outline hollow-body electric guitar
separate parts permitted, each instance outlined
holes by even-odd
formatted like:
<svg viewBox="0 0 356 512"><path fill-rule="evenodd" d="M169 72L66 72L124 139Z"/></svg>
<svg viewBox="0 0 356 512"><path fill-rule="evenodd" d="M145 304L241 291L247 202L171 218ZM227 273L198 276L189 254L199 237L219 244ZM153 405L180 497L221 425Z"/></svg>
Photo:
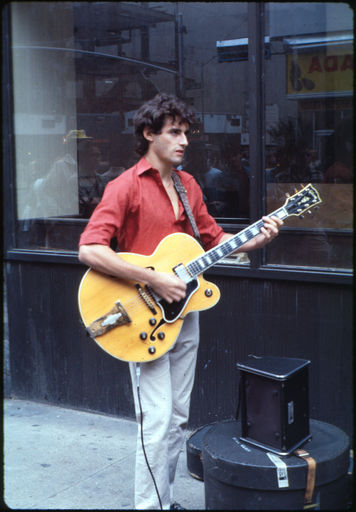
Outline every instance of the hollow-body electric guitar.
<svg viewBox="0 0 356 512"><path fill-rule="evenodd" d="M260 220L241 231L228 240L205 252L197 241L189 235L182 233L175 233L167 236L161 241L152 255L146 256L133 253L120 253L121 258L131 263L163 272L172 272L186 283L187 287L186 297L181 301L170 304L156 294L150 287L137 282L119 279L90 269L84 275L79 286L78 299L81 317L88 333L99 344L101 348L113 356L124 361L147 362L159 358L171 348L178 336L185 316L190 312L205 310L212 307L219 301L220 291L216 285L205 280L202 275L204 271L235 251L246 242L260 233L264 221ZM298 216L321 202L318 191L310 184L287 199L283 206L270 214L283 220L292 215Z"/></svg>

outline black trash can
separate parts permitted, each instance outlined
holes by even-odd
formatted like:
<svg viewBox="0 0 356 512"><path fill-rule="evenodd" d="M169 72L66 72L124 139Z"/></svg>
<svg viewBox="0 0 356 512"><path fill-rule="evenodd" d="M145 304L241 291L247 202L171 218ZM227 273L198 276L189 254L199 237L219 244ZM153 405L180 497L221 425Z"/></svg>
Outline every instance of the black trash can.
<svg viewBox="0 0 356 512"><path fill-rule="evenodd" d="M216 424L203 436L202 457L206 506L206 510L300 510L304 508L304 502L307 474L307 464L305 460L295 455L281 456L243 442L240 438L241 434L241 425L239 421L233 420ZM335 426L315 420L309 420L312 438L302 446L316 462L316 480L311 505L315 508L325 510L346 510L349 498L349 481L347 472L349 465L349 438L345 433Z"/></svg>
<svg viewBox="0 0 356 512"><path fill-rule="evenodd" d="M187 466L188 471L193 478L200 480L204 480L203 468L202 459L202 451L203 439L205 435L216 423L212 423L203 426L194 431L188 438L186 442Z"/></svg>
<svg viewBox="0 0 356 512"><path fill-rule="evenodd" d="M186 441L186 449L187 467L188 471L192 477L203 481L204 479L202 459L202 453L203 439L206 434L217 422L214 422L200 427L191 433L188 437ZM231 421L229 420L222 420L222 422Z"/></svg>

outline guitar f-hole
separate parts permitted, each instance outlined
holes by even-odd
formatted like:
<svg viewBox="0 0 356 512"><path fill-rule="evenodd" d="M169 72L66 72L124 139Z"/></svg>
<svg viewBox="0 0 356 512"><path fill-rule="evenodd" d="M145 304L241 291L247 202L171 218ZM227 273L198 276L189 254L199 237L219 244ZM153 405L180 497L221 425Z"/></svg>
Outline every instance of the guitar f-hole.
<svg viewBox="0 0 356 512"><path fill-rule="evenodd" d="M156 341L156 337L154 335L157 330L158 329L167 322L162 318L161 320L152 332L150 336L150 340L152 341Z"/></svg>

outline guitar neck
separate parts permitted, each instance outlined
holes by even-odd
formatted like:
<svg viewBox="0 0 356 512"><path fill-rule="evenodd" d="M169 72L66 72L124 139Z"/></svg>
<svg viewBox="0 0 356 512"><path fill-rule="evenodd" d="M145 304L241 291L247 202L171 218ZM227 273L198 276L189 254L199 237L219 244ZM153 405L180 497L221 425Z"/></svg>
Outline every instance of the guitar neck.
<svg viewBox="0 0 356 512"><path fill-rule="evenodd" d="M231 254L244 244L260 233L260 230L263 226L263 221L259 220L241 231L228 240L220 244L189 263L185 266L192 277L195 277L202 273L222 259ZM289 216L287 211L284 206L269 214L268 217L275 216L283 220Z"/></svg>

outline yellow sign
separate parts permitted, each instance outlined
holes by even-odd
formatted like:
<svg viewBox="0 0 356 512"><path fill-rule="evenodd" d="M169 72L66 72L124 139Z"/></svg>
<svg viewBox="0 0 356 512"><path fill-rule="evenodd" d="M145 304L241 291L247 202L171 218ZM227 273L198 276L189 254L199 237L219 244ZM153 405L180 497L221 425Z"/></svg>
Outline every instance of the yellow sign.
<svg viewBox="0 0 356 512"><path fill-rule="evenodd" d="M312 53L295 53L287 55L287 95L309 95L318 94L318 95L334 93L348 93L352 94L353 88L353 54L352 47L345 51L345 46L342 52L336 48L329 48L322 51L315 51Z"/></svg>

